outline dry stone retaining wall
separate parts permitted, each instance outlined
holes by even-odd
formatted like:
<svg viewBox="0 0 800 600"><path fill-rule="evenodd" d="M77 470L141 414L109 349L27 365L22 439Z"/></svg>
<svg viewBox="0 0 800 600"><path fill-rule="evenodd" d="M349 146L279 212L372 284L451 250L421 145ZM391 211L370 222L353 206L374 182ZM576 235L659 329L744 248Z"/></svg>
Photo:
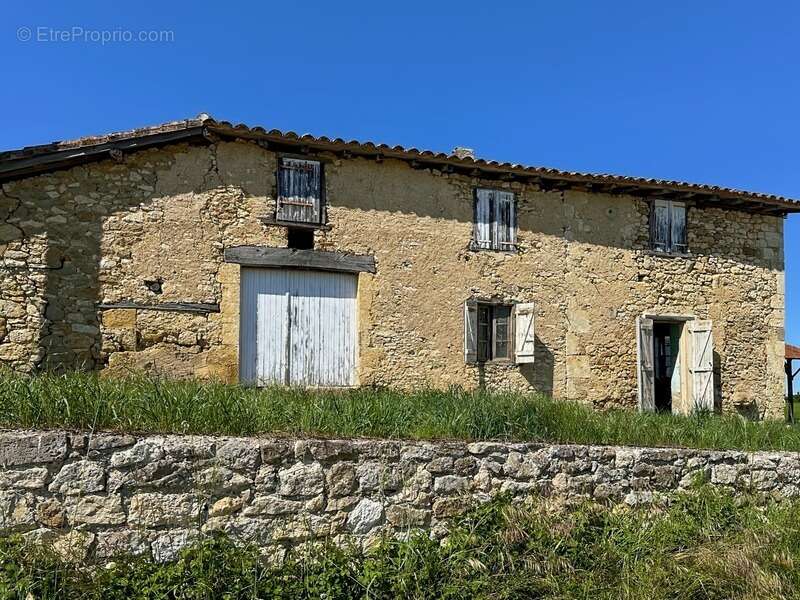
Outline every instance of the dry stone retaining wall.
<svg viewBox="0 0 800 600"><path fill-rule="evenodd" d="M201 436L145 436L24 431L0 432L0 532L17 532L77 556L101 559L120 552L151 553L159 560L172 558L181 547L202 535L218 531L259 544L272 556L280 556L287 548L313 538L351 536L364 542L385 533L400 534L412 528L425 528L441 536L447 519L501 491L520 497L536 493L567 499L586 497L609 503L639 504L659 501L665 493L690 486L697 477L740 491L755 491L781 498L800 494L800 454L536 444L207 437Z"/></svg>

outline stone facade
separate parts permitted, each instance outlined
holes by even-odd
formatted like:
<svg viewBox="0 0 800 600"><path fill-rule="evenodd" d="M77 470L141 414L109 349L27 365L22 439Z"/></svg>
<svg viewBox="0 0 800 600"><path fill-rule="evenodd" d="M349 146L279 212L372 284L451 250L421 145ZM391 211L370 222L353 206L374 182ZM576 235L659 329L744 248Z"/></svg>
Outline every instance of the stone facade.
<svg viewBox="0 0 800 600"><path fill-rule="evenodd" d="M448 519L502 491L518 498L539 493L563 500L591 498L604 503L633 505L668 501L668 493L689 487L700 479L739 492L756 492L778 499L800 495L800 455L793 453L753 453L680 449L528 444L295 439L226 438L21 431L0 433L0 533L16 532L74 553L102 558L121 552L151 553L160 560L171 558L183 546L202 535L219 531L260 545L271 555L280 555L285 549L313 538L344 536L367 543L381 534L400 535L415 527L443 535Z"/></svg>
<svg viewBox="0 0 800 600"><path fill-rule="evenodd" d="M685 314L713 320L717 408L776 418L783 413L783 218L729 209L690 207L687 218L691 257L664 257L648 251L649 202L639 197L567 190L547 191L534 184L493 181L410 166L407 162L320 154L324 162L329 229L314 232L316 249L375 255L377 273L359 275L359 383L363 385L488 387L538 391L603 407L636 407L636 317L642 313ZM178 144L131 153L121 162L108 160L2 183L0 197L0 362L16 369L73 368L144 369L180 377L213 377L238 380L239 266L223 262L223 250L235 245L287 246L286 229L264 225L259 219L275 212L277 154L248 141L221 141L205 146ZM534 364L464 364L463 302L473 295L536 303L536 355ZM517 193L519 252L471 251L474 187L505 187ZM216 304L221 311L192 313L132 308L101 308L121 302L156 305L172 302Z"/></svg>

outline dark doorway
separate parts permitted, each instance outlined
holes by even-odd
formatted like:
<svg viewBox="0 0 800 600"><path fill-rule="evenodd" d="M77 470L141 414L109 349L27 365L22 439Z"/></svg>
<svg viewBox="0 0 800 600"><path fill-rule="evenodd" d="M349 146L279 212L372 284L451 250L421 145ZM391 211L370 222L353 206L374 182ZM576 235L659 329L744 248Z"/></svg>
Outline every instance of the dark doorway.
<svg viewBox="0 0 800 600"><path fill-rule="evenodd" d="M675 370L675 359L678 355L680 327L672 323L656 322L653 329L654 343L654 377L656 410L662 412L672 412L673 386L673 377Z"/></svg>

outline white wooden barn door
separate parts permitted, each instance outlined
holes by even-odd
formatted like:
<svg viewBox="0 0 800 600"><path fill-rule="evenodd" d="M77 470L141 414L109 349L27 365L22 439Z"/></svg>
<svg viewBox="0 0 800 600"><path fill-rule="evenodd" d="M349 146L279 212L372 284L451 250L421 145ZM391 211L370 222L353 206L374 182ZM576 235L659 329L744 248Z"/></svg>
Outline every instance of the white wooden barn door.
<svg viewBox="0 0 800 600"><path fill-rule="evenodd" d="M356 309L357 275L327 272L271 269L242 269L241 279L240 366L240 380L260 385L279 384L305 386L354 386L357 355L357 324Z"/></svg>

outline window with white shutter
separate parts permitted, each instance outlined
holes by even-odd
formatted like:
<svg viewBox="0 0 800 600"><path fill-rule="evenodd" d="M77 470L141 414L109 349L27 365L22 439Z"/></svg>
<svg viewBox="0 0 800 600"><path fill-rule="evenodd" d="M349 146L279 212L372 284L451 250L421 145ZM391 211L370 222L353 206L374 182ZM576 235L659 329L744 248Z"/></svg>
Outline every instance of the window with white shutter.
<svg viewBox="0 0 800 600"><path fill-rule="evenodd" d="M651 210L650 237L652 249L659 252L682 254L688 252L686 217L686 207L685 203L670 200L656 199L652 201Z"/></svg>
<svg viewBox="0 0 800 600"><path fill-rule="evenodd" d="M495 361L514 361L520 364L533 362L534 340L533 317L533 303L514 305L471 299L464 303L465 351L465 362L474 364Z"/></svg>
<svg viewBox="0 0 800 600"><path fill-rule="evenodd" d="M482 188L476 188L475 193L474 218L474 231L473 248L478 249L501 250L512 251L516 249L516 206L514 193L506 191Z"/></svg>
<svg viewBox="0 0 800 600"><path fill-rule="evenodd" d="M324 222L323 179L322 166L319 161L282 157L279 164L278 175L278 194L276 214L276 220L280 221L319 224Z"/></svg>

